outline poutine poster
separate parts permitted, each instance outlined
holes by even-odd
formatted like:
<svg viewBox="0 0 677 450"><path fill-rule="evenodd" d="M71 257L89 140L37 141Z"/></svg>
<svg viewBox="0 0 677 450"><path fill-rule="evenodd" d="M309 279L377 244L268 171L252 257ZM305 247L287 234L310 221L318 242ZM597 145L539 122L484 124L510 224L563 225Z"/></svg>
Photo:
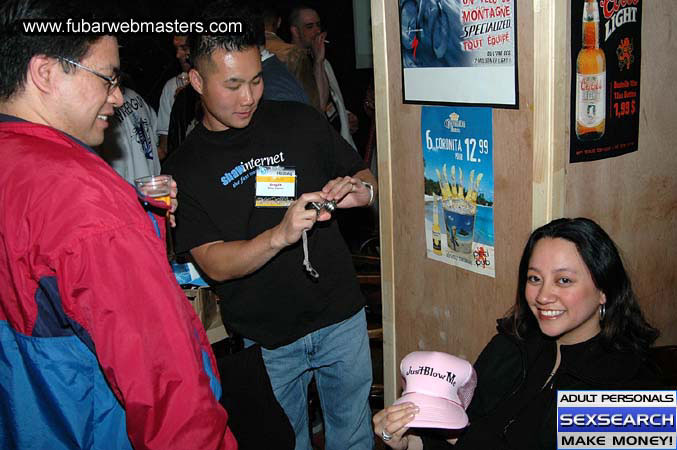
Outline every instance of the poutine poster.
<svg viewBox="0 0 677 450"><path fill-rule="evenodd" d="M612 1L608 0L588 1L578 0L571 3L571 53L570 158L570 163L598 160L622 155L638 150L640 93L641 37L641 0Z"/></svg>
<svg viewBox="0 0 677 450"><path fill-rule="evenodd" d="M421 126L424 167L424 188L426 251L428 258L495 278L494 241L494 189L493 166L492 108L450 107L435 107L423 106L421 118Z"/></svg>
<svg viewBox="0 0 677 450"><path fill-rule="evenodd" d="M516 0L398 0L399 4L403 89L403 103L434 104L460 104L509 108L518 108Z"/></svg>

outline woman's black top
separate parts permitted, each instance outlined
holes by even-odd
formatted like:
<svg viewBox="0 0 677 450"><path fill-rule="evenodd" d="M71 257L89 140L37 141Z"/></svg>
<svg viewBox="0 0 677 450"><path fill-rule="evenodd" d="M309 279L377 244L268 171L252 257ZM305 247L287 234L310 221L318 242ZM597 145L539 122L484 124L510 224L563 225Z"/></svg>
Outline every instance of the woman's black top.
<svg viewBox="0 0 677 450"><path fill-rule="evenodd" d="M479 383L467 412L471 422L453 446L437 435L420 433L425 450L446 449L462 450L471 449L485 450L530 449L556 449L556 390L635 389L657 387L657 373L642 355L606 348L598 335L587 341L575 345L561 346L561 362L556 372L550 377L556 358L556 341L537 331L525 341L504 333L499 331L481 353L475 365Z"/></svg>

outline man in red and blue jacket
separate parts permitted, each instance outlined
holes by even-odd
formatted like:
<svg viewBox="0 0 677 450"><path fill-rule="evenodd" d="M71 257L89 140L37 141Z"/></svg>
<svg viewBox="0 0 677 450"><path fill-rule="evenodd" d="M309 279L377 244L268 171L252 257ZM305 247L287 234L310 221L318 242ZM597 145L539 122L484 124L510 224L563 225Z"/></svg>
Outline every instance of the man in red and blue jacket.
<svg viewBox="0 0 677 450"><path fill-rule="evenodd" d="M0 404L0 448L101 449L237 449L237 444L227 425L228 415L218 402L221 390L214 357L204 330L177 283L166 258L161 215L150 218L141 204L152 200L142 198L89 147L101 144L108 119L123 100L117 83L119 63L117 40L112 36L28 35L17 29L22 20L53 18L65 24L68 18L82 17L87 12L83 1L11 0L0 9L0 164Z"/></svg>

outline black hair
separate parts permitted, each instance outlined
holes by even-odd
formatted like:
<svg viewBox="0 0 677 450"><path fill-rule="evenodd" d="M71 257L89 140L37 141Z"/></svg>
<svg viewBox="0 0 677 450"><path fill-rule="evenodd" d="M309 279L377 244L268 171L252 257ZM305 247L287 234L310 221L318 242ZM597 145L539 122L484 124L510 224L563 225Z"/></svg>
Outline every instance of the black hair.
<svg viewBox="0 0 677 450"><path fill-rule="evenodd" d="M200 19L205 26L209 23L221 22L230 23L239 23L242 27L229 27L229 30L221 33L211 33L207 30L202 33L189 34L188 41L192 64L199 70L201 64L207 62L212 53L219 48L228 51L242 51L252 47L264 46L265 42L265 32L262 15L257 10L250 6L245 1L229 0L210 3L200 16Z"/></svg>
<svg viewBox="0 0 677 450"><path fill-rule="evenodd" d="M51 0L9 0L0 7L0 101L6 101L23 89L26 81L29 63L33 56L42 55L50 57L63 57L78 62L86 55L91 45L102 37L95 35L37 34L28 34L23 31L22 24L27 20L37 20L64 21L68 19L87 19L94 20L94 13L86 1L76 0L55 1ZM63 69L67 72L73 68L70 64L62 62Z"/></svg>
<svg viewBox="0 0 677 450"><path fill-rule="evenodd" d="M538 329L538 324L527 303L525 292L529 263L536 244L543 238L562 238L574 244L588 269L595 285L606 297L606 313L600 323L601 331L600 336L603 344L619 350L644 351L657 339L660 332L647 323L640 308L617 247L607 233L595 222L586 218L562 218L553 221L535 230L526 243L519 265L518 284L515 304L504 322L507 331L519 337L523 337Z"/></svg>

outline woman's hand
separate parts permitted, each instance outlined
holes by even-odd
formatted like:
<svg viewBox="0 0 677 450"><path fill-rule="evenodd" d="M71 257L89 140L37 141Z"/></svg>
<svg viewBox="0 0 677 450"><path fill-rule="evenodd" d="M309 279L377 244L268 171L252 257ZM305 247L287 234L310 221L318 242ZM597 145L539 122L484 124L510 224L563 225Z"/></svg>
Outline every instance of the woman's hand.
<svg viewBox="0 0 677 450"><path fill-rule="evenodd" d="M378 412L373 418L374 431L376 435L383 439L386 445L396 450L422 450L422 443L419 437L409 434L405 435L409 429L406 425L410 422L419 411L418 407L412 403L408 402L388 407ZM390 439L386 440L383 438L390 436Z"/></svg>

